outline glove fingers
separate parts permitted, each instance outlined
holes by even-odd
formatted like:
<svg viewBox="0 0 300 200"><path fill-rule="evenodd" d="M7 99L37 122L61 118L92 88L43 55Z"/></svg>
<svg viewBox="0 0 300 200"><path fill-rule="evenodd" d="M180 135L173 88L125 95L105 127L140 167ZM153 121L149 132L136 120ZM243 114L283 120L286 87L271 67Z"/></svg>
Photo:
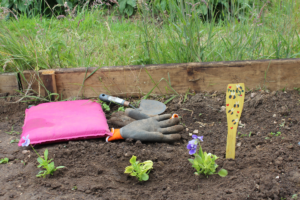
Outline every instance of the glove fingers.
<svg viewBox="0 0 300 200"><path fill-rule="evenodd" d="M106 121L108 122L108 124L113 126L114 128L123 127L131 123L135 120L125 115L124 112L120 111L118 112L113 113L110 119Z"/></svg>
<svg viewBox="0 0 300 200"><path fill-rule="evenodd" d="M137 110L129 108L128 107L125 111L125 115L129 116L131 118L138 120L150 118L149 116L141 112L140 112Z"/></svg>
<svg viewBox="0 0 300 200"><path fill-rule="evenodd" d="M161 133L157 132L156 132L139 131L135 133L137 134L130 135L132 136L129 138L134 138L132 139L148 142L173 142L180 139L181 137L181 135L179 134L173 134L165 135Z"/></svg>
<svg viewBox="0 0 300 200"><path fill-rule="evenodd" d="M182 131L183 130L183 126L181 125L175 125L175 126L164 128L160 128L158 131L161 133L166 134L177 133Z"/></svg>
<svg viewBox="0 0 300 200"><path fill-rule="evenodd" d="M169 119L173 116L170 114L163 114L165 115L160 115L153 118L156 119L158 121L162 121L168 119Z"/></svg>
<svg viewBox="0 0 300 200"><path fill-rule="evenodd" d="M160 128L161 126L161 128L170 127L176 125L180 122L180 119L178 118L171 118L173 119L169 119L164 121L158 122Z"/></svg>

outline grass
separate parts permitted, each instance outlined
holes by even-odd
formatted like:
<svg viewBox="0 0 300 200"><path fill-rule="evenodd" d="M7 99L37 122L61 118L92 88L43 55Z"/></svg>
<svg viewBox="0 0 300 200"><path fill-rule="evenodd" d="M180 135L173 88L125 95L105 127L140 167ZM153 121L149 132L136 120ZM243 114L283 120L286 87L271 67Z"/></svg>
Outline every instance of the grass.
<svg viewBox="0 0 300 200"><path fill-rule="evenodd" d="M122 17L118 17L117 12L109 14L104 10L80 11L75 18L58 20L54 18L37 17L29 18L23 15L16 20L5 21L0 19L0 72L22 71L26 69L71 68L77 67L135 65L198 62L246 60L291 58L299 58L300 54L299 19L299 13L300 1L289 0L283 1L275 0L263 7L261 3L252 5L242 4L242 8L248 8L251 12L240 11L239 20L234 17L228 17L224 20L213 19L209 22L201 20L192 9L192 5L170 5L170 16L176 16L176 19L164 15L154 16L148 12L137 13L134 18L129 19ZM187 16L183 11L185 9Z"/></svg>

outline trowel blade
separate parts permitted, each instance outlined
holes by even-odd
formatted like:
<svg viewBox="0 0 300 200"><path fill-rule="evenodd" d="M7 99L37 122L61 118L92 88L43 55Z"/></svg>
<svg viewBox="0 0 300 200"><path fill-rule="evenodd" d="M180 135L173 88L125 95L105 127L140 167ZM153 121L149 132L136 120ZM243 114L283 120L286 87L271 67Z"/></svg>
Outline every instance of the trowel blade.
<svg viewBox="0 0 300 200"><path fill-rule="evenodd" d="M162 113L166 110L166 105L164 103L154 100L143 100L145 99L141 100L140 107L138 109L139 111L144 113L148 115L158 115Z"/></svg>

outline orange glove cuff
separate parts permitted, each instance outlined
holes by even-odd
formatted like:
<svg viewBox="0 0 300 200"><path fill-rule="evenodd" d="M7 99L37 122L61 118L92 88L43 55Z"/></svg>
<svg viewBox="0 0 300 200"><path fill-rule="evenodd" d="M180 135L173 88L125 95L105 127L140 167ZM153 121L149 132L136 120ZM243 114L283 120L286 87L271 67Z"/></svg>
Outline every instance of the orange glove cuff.
<svg viewBox="0 0 300 200"><path fill-rule="evenodd" d="M121 136L120 132L120 129L116 129L112 128L111 131L113 134L114 135L106 137L106 142L109 142L114 140L118 140L125 139Z"/></svg>
<svg viewBox="0 0 300 200"><path fill-rule="evenodd" d="M173 114L171 118L171 119L174 118L178 118L179 117L178 114Z"/></svg>

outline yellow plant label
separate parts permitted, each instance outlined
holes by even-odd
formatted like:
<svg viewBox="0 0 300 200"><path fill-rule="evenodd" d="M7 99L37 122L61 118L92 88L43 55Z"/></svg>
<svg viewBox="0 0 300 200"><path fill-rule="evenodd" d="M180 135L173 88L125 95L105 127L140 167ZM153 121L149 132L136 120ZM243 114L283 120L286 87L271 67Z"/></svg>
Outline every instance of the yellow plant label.
<svg viewBox="0 0 300 200"><path fill-rule="evenodd" d="M244 103L245 92L245 88L244 83L238 83L236 84L229 84L227 88L226 95L226 112L227 116L228 132L227 139L226 154L226 158L229 159L235 159L236 134L238 125L239 123L240 116L241 116Z"/></svg>

